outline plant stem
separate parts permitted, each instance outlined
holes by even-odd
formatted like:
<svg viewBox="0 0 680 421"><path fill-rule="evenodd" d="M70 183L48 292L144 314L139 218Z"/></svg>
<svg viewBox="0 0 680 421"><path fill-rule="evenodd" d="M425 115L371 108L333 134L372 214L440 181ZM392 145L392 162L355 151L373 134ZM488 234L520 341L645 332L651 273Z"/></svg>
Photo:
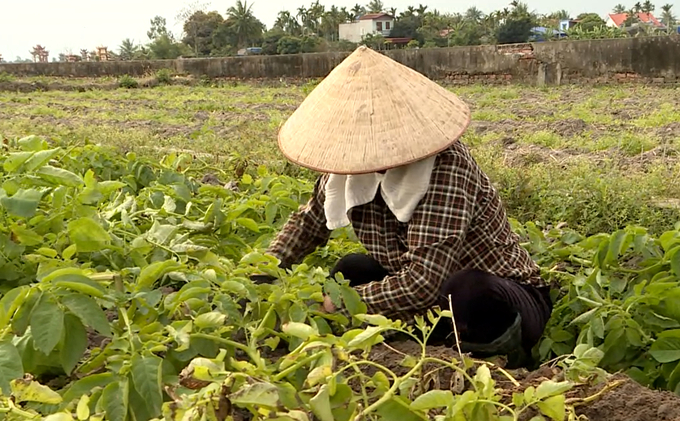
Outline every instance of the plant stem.
<svg viewBox="0 0 680 421"><path fill-rule="evenodd" d="M317 353L304 358L298 362L277 374L273 378L274 381L279 381L284 378L288 375L307 363L312 361L318 358L321 354Z"/></svg>
<svg viewBox="0 0 680 421"><path fill-rule="evenodd" d="M354 421L359 421L367 414L374 411L381 405L391 399L403 380L408 378L421 369L425 362L430 359L426 356L426 349L425 345L421 343L422 349L421 358L412 369L403 376L399 377L382 397L359 413L354 419Z"/></svg>
<svg viewBox="0 0 680 421"><path fill-rule="evenodd" d="M259 357L254 354L252 349L247 346L231 340L211 335L200 333L195 333L190 335L191 338L198 338L216 341L226 345L233 346L233 347L243 351L250 357L253 362L257 362L261 360Z"/></svg>
<svg viewBox="0 0 680 421"><path fill-rule="evenodd" d="M625 382L625 380L618 380L614 382L606 385L598 392L592 395L585 398L570 398L565 401L566 404L571 404L573 407L589 403L597 399L607 392L617 387Z"/></svg>

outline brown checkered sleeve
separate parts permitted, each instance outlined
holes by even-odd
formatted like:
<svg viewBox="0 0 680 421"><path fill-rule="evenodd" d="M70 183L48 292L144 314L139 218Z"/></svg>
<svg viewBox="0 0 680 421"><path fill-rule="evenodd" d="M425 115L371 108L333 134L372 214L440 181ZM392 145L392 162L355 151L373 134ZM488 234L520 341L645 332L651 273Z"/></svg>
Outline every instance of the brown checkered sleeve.
<svg viewBox="0 0 680 421"><path fill-rule="evenodd" d="M475 212L479 182L479 174L465 158L459 155L449 154L449 162L444 162L434 170L429 190L421 201L408 225L407 240L408 251L403 255L403 269L394 275L387 277L383 280L360 286L356 288L368 308L368 313L379 313L388 317L401 318L435 305L441 284L451 273L460 268L458 257L466 234Z"/></svg>
<svg viewBox="0 0 680 421"><path fill-rule="evenodd" d="M314 251L316 247L324 245L330 237L331 232L326 226L326 219L323 206L325 195L323 190L329 175L322 175L316 181L312 195L308 202L297 211L293 213L269 247L267 253L276 257L281 261L281 267L288 268L299 263L310 253Z"/></svg>

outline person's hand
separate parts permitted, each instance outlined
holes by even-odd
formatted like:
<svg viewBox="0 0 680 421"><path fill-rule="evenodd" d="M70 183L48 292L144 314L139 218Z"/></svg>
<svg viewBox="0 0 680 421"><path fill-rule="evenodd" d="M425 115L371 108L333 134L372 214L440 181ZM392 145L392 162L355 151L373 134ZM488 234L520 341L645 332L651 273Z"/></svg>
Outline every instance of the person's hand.
<svg viewBox="0 0 680 421"><path fill-rule="evenodd" d="M324 311L328 313L334 313L336 309L332 302L331 298L328 296L324 296L324 300L323 305Z"/></svg>

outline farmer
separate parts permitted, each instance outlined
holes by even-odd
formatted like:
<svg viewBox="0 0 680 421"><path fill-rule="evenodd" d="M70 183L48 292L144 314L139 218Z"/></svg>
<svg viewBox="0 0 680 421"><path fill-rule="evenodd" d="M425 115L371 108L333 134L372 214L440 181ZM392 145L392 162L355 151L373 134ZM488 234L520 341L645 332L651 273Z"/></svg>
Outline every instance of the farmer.
<svg viewBox="0 0 680 421"><path fill-rule="evenodd" d="M470 123L470 109L461 99L419 73L381 54L362 46L331 71L284 124L279 132L279 148L290 161L321 173L308 203L292 215L268 250L286 269L302 261L306 255L327 242L333 229L351 225L369 255L355 254L343 257L332 270L331 275L340 272L358 292L371 314L380 314L407 322L431 308L452 309L463 351L482 356L508 355L509 366L521 366L541 336L552 309L547 287L541 277L537 266L518 242L518 237L512 232L497 192L464 145L458 141ZM341 311L326 296L323 309L328 312ZM448 322L447 337L454 338L452 325Z"/></svg>

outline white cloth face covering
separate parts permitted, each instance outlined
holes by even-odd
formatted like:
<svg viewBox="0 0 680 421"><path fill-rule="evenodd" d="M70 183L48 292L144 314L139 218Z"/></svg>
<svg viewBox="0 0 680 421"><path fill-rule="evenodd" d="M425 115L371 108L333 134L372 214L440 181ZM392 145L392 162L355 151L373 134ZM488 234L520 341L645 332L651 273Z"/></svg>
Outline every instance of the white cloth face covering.
<svg viewBox="0 0 680 421"><path fill-rule="evenodd" d="M405 223L409 221L416 207L428 190L431 176L437 156L436 155L417 162L388 170L384 174L374 173L355 175L348 175L330 174L325 187L325 199L324 208L328 229L332 230L350 225L347 213L353 208L371 202L380 188L382 196L390 210L400 222Z"/></svg>

